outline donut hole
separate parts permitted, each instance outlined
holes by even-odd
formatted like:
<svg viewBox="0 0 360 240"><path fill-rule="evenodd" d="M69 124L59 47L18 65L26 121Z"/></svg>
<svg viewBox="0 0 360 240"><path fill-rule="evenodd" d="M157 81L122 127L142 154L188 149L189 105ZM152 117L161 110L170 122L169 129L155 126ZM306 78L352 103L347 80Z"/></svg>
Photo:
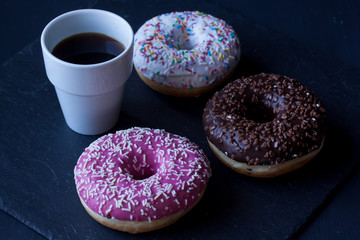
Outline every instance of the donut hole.
<svg viewBox="0 0 360 240"><path fill-rule="evenodd" d="M186 40L180 41L179 46L180 47L179 50L190 50L194 49L195 45L189 38L187 42Z"/></svg>
<svg viewBox="0 0 360 240"><path fill-rule="evenodd" d="M123 174L127 175L130 179L135 180L143 180L151 177L157 173L158 165L154 161L153 162L151 157L146 155L140 154L134 152L130 152L127 157L122 159L121 163L119 163L119 168L121 168L123 172Z"/></svg>
<svg viewBox="0 0 360 240"><path fill-rule="evenodd" d="M177 49L178 50L193 50L196 45L196 41L192 37L185 33L186 29L185 30L182 28L175 28L170 36L169 35L168 41L168 45L171 46L171 45Z"/></svg>
<svg viewBox="0 0 360 240"><path fill-rule="evenodd" d="M152 167L148 168L144 167L139 169L134 168L130 169L129 174L131 174L133 179L136 180L143 180L149 178L157 173L156 172Z"/></svg>
<svg viewBox="0 0 360 240"><path fill-rule="evenodd" d="M245 118L253 121L257 123L264 123L273 121L276 116L272 108L267 106L267 104L263 103L258 103L256 104L252 102L250 103L248 103L246 108L245 111Z"/></svg>

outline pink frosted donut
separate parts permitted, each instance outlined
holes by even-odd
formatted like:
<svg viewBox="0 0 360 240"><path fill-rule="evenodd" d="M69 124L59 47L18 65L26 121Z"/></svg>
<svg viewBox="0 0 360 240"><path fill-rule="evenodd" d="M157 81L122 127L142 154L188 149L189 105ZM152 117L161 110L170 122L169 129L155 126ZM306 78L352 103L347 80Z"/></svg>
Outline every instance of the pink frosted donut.
<svg viewBox="0 0 360 240"><path fill-rule="evenodd" d="M136 127L130 129L119 131L114 134L109 134L99 138L88 146L79 158L74 170L76 188L81 201L88 213L96 220L107 227L132 233L152 231L166 226L174 222L191 209L201 198L204 192L211 173L209 162L201 149L186 138L168 133L163 130Z"/></svg>

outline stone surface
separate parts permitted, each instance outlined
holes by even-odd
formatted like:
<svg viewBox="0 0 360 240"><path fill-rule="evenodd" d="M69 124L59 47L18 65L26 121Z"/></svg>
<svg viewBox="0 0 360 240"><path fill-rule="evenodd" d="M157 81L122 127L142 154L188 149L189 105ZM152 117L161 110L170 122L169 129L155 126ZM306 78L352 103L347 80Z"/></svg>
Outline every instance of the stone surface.
<svg viewBox="0 0 360 240"><path fill-rule="evenodd" d="M192 99L171 98L157 93L146 86L134 72L126 87L121 117L116 127L110 131L136 126L159 128L185 136L203 148L212 164L213 175L206 193L200 204L176 224L162 230L142 235L130 235L108 229L93 221L83 209L76 194L73 177L73 169L80 154L96 137L83 136L75 133L68 128L64 120L53 88L46 78L41 53L39 41L34 42L0 67L0 108L1 122L0 165L1 177L0 208L48 238L59 238L102 239L113 237L135 239L144 237L157 238L220 238L283 239L296 235L303 225L347 178L358 164L359 129L357 125L360 107L359 82L360 71L350 67L315 50L310 49L287 37L252 22L231 11L216 4L206 4L199 2L183 1L176 6L161 0L145 4L140 1L102 2L94 6L112 11L122 16L129 21L135 31L148 19L163 12L189 8L200 9L223 19L233 26L238 34L243 48L243 54L238 70L232 78L263 72L283 74L296 78L315 92L323 102L327 110L330 126L324 149L316 159L300 170L282 177L264 180L245 177L232 172L216 159L207 145L201 122L202 110L211 94Z"/></svg>

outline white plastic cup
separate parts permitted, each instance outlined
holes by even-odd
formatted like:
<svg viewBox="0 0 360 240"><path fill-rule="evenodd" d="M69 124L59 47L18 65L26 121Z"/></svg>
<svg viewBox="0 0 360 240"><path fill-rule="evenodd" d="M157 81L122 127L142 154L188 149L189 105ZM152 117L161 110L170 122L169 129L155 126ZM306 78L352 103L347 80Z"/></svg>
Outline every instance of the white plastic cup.
<svg viewBox="0 0 360 240"><path fill-rule="evenodd" d="M132 71L133 41L134 36L132 28L124 19L117 15L108 11L93 9L83 9L65 13L52 20L44 29L41 36L41 44L46 72L48 78L55 88L67 125L76 132L86 135L95 135L103 133L109 130L115 125L118 120L125 83L129 77ZM84 65L70 63L59 59L51 53L57 44L68 37L80 33L98 33L106 35L120 42L126 48L121 54L110 60L101 63Z"/></svg>

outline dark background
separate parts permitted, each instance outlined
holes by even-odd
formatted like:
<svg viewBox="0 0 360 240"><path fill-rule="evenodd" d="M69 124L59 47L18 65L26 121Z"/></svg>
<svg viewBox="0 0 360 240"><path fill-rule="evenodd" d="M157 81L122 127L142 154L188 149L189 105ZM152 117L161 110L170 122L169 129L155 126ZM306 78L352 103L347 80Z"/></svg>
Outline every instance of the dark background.
<svg viewBox="0 0 360 240"><path fill-rule="evenodd" d="M321 51L330 57L334 57L355 68L360 68L360 1L324 1L282 1L278 0L272 1L261 0L247 1L220 1L210 0L223 8L228 8L259 24L286 35L316 51ZM0 63L4 63L14 55L23 49L30 43L38 40L43 28L51 19L64 12L75 9L90 7L101 1L77 0L49 1L1 0L0 5L0 30L1 34L0 41ZM358 189L360 182L360 173L356 171L356 173L340 186L309 222L304 227L298 237L302 239L357 239L360 233L358 226L360 225L360 193ZM42 239L43 237L0 210L0 239Z"/></svg>

